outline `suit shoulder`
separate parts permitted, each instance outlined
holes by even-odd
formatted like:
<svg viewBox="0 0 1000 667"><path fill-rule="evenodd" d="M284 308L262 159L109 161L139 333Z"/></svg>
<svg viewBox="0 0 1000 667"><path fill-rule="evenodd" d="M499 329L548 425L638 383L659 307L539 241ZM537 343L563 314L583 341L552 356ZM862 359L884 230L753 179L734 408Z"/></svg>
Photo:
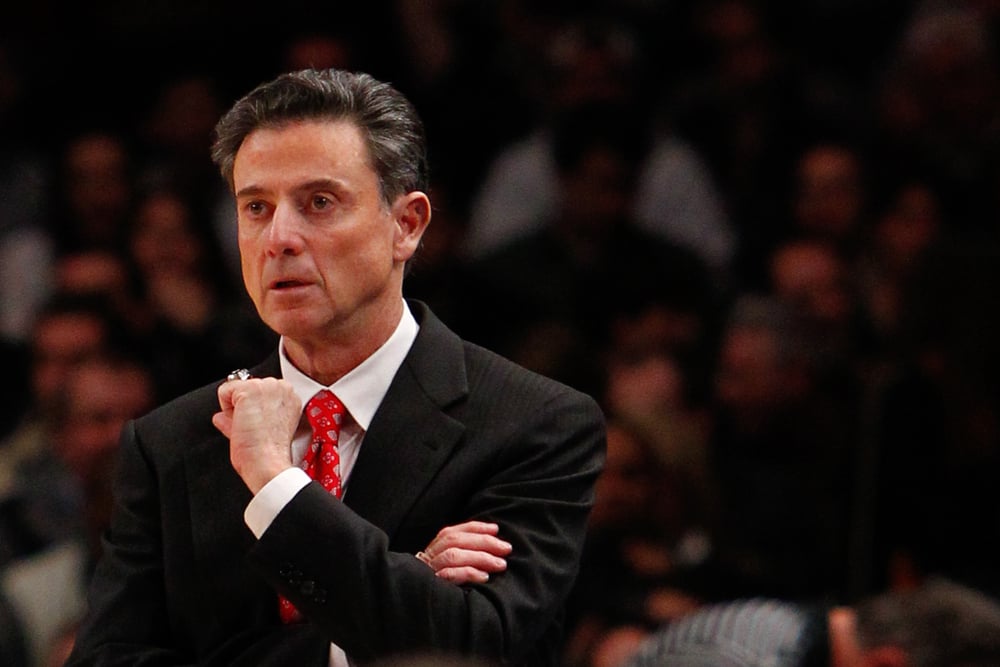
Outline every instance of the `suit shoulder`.
<svg viewBox="0 0 1000 667"><path fill-rule="evenodd" d="M464 346L470 393L474 396L478 393L495 396L503 396L516 402L529 401L537 405L554 401L580 405L599 414L601 412L595 399L589 395L568 385L524 367L499 354L468 341L463 341Z"/></svg>
<svg viewBox="0 0 1000 667"><path fill-rule="evenodd" d="M181 436L191 436L204 433L212 434L216 432L210 418L218 409L217 388L221 382L214 382L177 397L163 404L135 421L137 431L149 433L168 433L174 438Z"/></svg>

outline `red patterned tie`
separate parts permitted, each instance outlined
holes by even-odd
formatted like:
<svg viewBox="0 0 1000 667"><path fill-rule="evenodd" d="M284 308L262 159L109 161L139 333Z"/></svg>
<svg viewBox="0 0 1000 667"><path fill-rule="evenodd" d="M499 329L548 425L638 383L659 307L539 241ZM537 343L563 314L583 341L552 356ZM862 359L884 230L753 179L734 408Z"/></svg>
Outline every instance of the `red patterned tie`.
<svg viewBox="0 0 1000 667"><path fill-rule="evenodd" d="M340 461L338 446L340 428L345 410L343 405L331 391L325 389L320 391L309 400L305 408L305 415L312 428L313 435L303 461L302 466L310 477L320 482L325 489L338 498L342 496L342 489L339 465ZM279 596L280 604L279 612L283 623L301 622L303 618L300 612L283 596Z"/></svg>

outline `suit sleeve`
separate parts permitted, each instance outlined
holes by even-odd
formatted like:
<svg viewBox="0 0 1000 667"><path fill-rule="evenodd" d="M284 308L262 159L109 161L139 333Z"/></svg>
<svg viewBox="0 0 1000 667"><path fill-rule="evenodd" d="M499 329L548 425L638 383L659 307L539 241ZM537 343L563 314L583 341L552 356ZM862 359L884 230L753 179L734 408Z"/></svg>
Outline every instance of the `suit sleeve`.
<svg viewBox="0 0 1000 667"><path fill-rule="evenodd" d="M213 633L211 641L200 641L187 626L200 623L207 637L215 625L204 612L208 603L191 595L210 595L214 592L206 589L194 594L178 582L178 573L170 571L162 537L165 530L163 495L174 495L177 503L187 502L180 495L164 489L153 464L148 458L135 423L129 422L123 427L115 485L116 506L111 526L103 541L103 555L94 572L89 593L89 607L67 666L176 667L195 665L202 667L253 667L272 664L325 665L328 647L312 625L290 626L250 622L225 633ZM176 566L189 570L194 566L189 555L175 556ZM228 563L224 566L233 569L238 563Z"/></svg>
<svg viewBox="0 0 1000 667"><path fill-rule="evenodd" d="M603 465L605 446L603 418L594 401L568 389L525 417L524 423L491 453L489 478L458 509L463 518L495 521L501 525L501 535L514 545L506 571L492 576L486 584L458 586L440 579L410 553L391 552L387 535L312 483L300 492L276 519L250 553L251 564L354 660L364 661L396 653L421 650L456 651L517 664L533 664L541 636L557 621L577 571L587 518L593 499L593 484Z"/></svg>

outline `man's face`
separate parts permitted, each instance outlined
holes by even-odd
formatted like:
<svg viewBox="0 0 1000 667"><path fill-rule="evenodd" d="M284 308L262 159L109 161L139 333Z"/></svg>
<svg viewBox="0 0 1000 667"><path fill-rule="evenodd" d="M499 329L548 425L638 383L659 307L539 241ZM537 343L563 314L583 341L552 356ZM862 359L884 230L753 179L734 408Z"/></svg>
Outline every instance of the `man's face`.
<svg viewBox="0 0 1000 667"><path fill-rule="evenodd" d="M408 196L400 196L390 208L381 201L377 175L369 163L368 149L358 128L349 121L304 121L274 128L257 129L245 139L235 158L233 179L238 211L239 243L245 287L267 326L301 344L326 344L344 336L363 335L392 312L398 313L403 265L415 249L420 236L406 233L401 223Z"/></svg>

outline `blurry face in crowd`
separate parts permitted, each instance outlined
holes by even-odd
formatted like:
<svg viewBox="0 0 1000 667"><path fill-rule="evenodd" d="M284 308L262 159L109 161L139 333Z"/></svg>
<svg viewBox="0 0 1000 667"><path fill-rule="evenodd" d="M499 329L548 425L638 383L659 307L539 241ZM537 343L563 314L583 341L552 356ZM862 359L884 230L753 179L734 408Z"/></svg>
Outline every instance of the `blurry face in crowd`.
<svg viewBox="0 0 1000 667"><path fill-rule="evenodd" d="M778 249L772 259L771 270L772 282L776 295L794 305L815 321L833 324L843 323L848 318L851 309L850 296L846 288L843 263L832 247L823 243L802 242L788 244Z"/></svg>
<svg viewBox="0 0 1000 667"><path fill-rule="evenodd" d="M649 459L640 443L626 430L611 423L607 432L607 457L604 469L596 484L596 497L591 519L593 523L603 525L640 518L648 508L650 499Z"/></svg>
<svg viewBox="0 0 1000 667"><path fill-rule="evenodd" d="M737 327L730 330L724 338L720 356L720 366L716 379L716 398L738 420L745 420L750 423L772 412L775 407L783 403L791 388L791 384L780 359L779 342L773 332L761 327Z"/></svg>
<svg viewBox="0 0 1000 667"><path fill-rule="evenodd" d="M926 187L918 184L913 184L901 189L889 210L878 220L875 231L877 242L890 269L897 271L905 271L914 265L933 242L939 231L941 223L939 202L933 191Z"/></svg>
<svg viewBox="0 0 1000 667"><path fill-rule="evenodd" d="M117 227L126 211L130 195L130 188L127 172L127 155L124 147L118 139L109 135L96 134L81 137L68 147L65 159L67 182L67 196L79 224L85 227L78 231L88 240L100 243L113 241L119 231Z"/></svg>
<svg viewBox="0 0 1000 667"><path fill-rule="evenodd" d="M797 190L795 200L795 216L798 223L803 229L820 234L830 239L842 239L856 231L863 204L859 167L856 156L848 150L838 147L815 147L800 159L797 175Z"/></svg>
<svg viewBox="0 0 1000 667"><path fill-rule="evenodd" d="M65 462L83 478L88 479L100 473L107 464L112 453L116 449L122 427L127 420L138 416L152 407L154 399L152 384L146 371L140 367L111 365L96 361L81 364L70 376L65 386L67 394L65 418L59 439L58 452Z"/></svg>
<svg viewBox="0 0 1000 667"><path fill-rule="evenodd" d="M96 316L80 313L52 315L42 319L36 326L33 339L33 350L34 356L32 376L33 388L36 400L44 411L50 408L73 370L80 364L95 355L105 342L107 334L106 325Z"/></svg>
<svg viewBox="0 0 1000 667"><path fill-rule="evenodd" d="M142 202L137 213L136 225L132 238L132 254L140 270L148 277L163 273L188 273L196 269L201 256L201 241L192 231L190 211L183 201L172 195L160 194L151 197Z"/></svg>
<svg viewBox="0 0 1000 667"><path fill-rule="evenodd" d="M379 182L359 127L348 121L309 121L256 130L245 139L235 158L233 187L237 197L239 240L245 285L264 322L297 345L308 347L343 344L349 338L387 337L397 323L401 305L401 288L404 264L413 255L430 216L429 202L423 193L413 192L400 196L388 206L381 199Z"/></svg>
<svg viewBox="0 0 1000 667"><path fill-rule="evenodd" d="M562 218L566 225L581 232L593 231L600 232L622 222L629 215L631 200L631 173L625 160L610 150L596 149L587 153L575 167L562 175L561 184Z"/></svg>

